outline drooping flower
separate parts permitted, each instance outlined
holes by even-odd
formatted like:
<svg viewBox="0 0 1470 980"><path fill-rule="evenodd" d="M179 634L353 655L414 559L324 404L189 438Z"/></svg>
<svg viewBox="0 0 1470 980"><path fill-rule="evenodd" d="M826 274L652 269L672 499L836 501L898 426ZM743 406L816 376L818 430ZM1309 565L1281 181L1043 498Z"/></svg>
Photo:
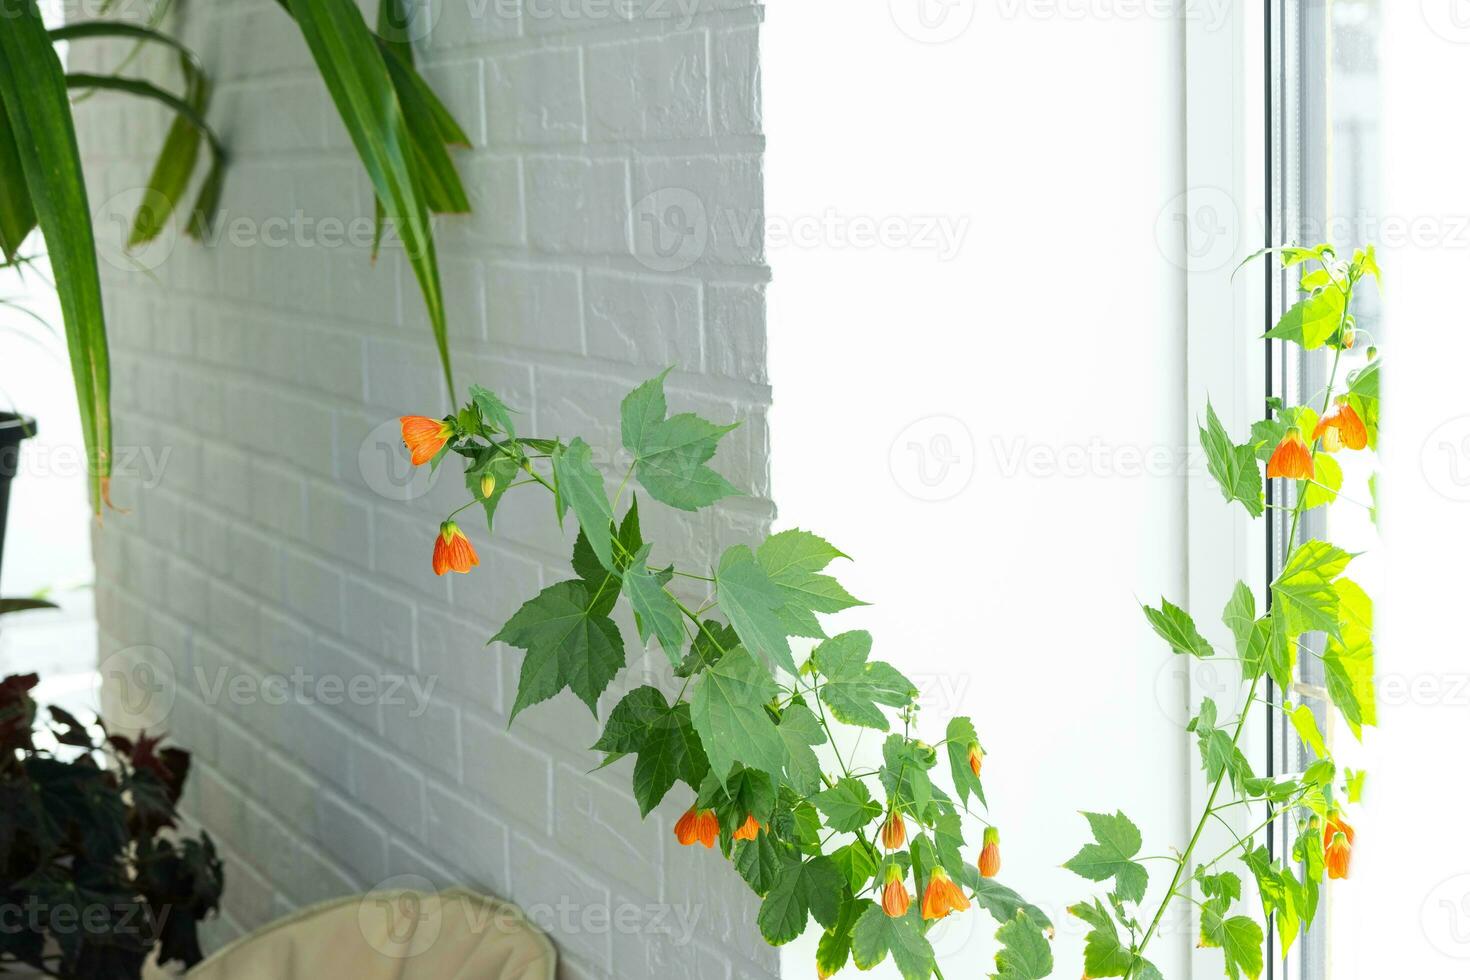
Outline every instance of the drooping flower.
<svg viewBox="0 0 1470 980"><path fill-rule="evenodd" d="M676 822L675 829L676 840L685 847L701 842L706 848L713 848L719 834L719 822L713 810L707 809L702 810L692 807Z"/></svg>
<svg viewBox="0 0 1470 980"><path fill-rule="evenodd" d="M1001 864L998 831L995 827L988 827L984 832L983 847L978 860L978 868L983 878L993 878L998 874Z"/></svg>
<svg viewBox="0 0 1470 980"><path fill-rule="evenodd" d="M733 839L737 841L742 840L756 840L761 829L761 825L753 815L748 815L745 821L733 834Z"/></svg>
<svg viewBox="0 0 1470 980"><path fill-rule="evenodd" d="M883 825L881 834L883 845L886 850L899 850L906 842L906 828L901 814L895 810L889 816Z"/></svg>
<svg viewBox="0 0 1470 980"><path fill-rule="evenodd" d="M440 532L436 537L433 554L433 567L436 575L443 575L447 571L467 573L480 562L471 542L453 520L441 523Z"/></svg>
<svg viewBox="0 0 1470 980"><path fill-rule="evenodd" d="M968 752L968 759L969 765L974 775L978 778L981 774L981 772L984 754L978 743L972 742L969 747Z"/></svg>
<svg viewBox="0 0 1470 980"><path fill-rule="evenodd" d="M1331 840L1327 843L1325 848L1324 859L1329 879L1344 879L1348 877L1351 852L1351 844L1346 834L1341 832L1332 833Z"/></svg>
<svg viewBox="0 0 1470 980"><path fill-rule="evenodd" d="M896 918L903 917L909 909L911 898L905 886L903 870L897 863L890 863L886 869L882 901L883 910L889 917Z"/></svg>
<svg viewBox="0 0 1470 980"><path fill-rule="evenodd" d="M420 416L402 416L400 420L403 441L411 453L411 464L417 466L429 462L445 445L454 433L454 426L448 421Z"/></svg>
<svg viewBox="0 0 1470 980"><path fill-rule="evenodd" d="M1299 429L1292 427L1284 436L1270 457L1267 467L1267 478L1310 479L1314 478L1314 464L1311 450L1302 438Z"/></svg>
<svg viewBox="0 0 1470 980"><path fill-rule="evenodd" d="M959 886L955 884L943 868L937 867L932 870L924 895L921 910L923 918L927 920L941 919L954 911L964 911L970 907L970 903Z"/></svg>
<svg viewBox="0 0 1470 980"><path fill-rule="evenodd" d="M1368 442L1368 434L1363 420L1351 406L1346 397L1338 397L1330 409L1319 421L1313 432L1313 439L1322 439L1324 448L1331 452L1344 447L1355 450L1365 449Z"/></svg>

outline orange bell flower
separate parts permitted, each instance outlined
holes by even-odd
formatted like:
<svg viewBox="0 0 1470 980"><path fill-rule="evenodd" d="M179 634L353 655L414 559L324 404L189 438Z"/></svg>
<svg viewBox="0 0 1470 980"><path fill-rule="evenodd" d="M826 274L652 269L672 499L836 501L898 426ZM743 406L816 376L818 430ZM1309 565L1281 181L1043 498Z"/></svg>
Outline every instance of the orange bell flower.
<svg viewBox="0 0 1470 980"><path fill-rule="evenodd" d="M709 809L700 810L692 806L677 822L674 829L676 838L681 845L690 846L697 842L703 844L707 849L713 847L719 835L719 823L714 811Z"/></svg>
<svg viewBox="0 0 1470 980"><path fill-rule="evenodd" d="M1320 419L1313 432L1313 439L1322 439L1324 447L1331 451L1344 447L1355 450L1360 450L1366 448L1368 441L1367 429L1362 419L1352 407L1346 397L1338 397L1325 415Z"/></svg>
<svg viewBox="0 0 1470 980"><path fill-rule="evenodd" d="M733 834L733 839L737 841L742 840L756 840L759 832L762 828L761 824L757 821L753 815L748 815L745 821Z"/></svg>
<svg viewBox="0 0 1470 980"><path fill-rule="evenodd" d="M906 841L906 828L901 814L896 810L892 812L882 828L881 835L884 848L891 851L900 849Z"/></svg>
<svg viewBox="0 0 1470 980"><path fill-rule="evenodd" d="M417 466L429 462L446 444L455 432L451 422L419 416L402 416L400 420L403 441L411 453L411 464Z"/></svg>
<svg viewBox="0 0 1470 980"><path fill-rule="evenodd" d="M969 765L973 773L977 778L980 776L984 755L983 751L978 744L972 742L969 747L968 754L968 759Z"/></svg>
<svg viewBox="0 0 1470 980"><path fill-rule="evenodd" d="M1325 847L1324 859L1329 879L1344 879L1348 877L1351 852L1351 845L1346 834L1341 832L1335 832Z"/></svg>
<svg viewBox="0 0 1470 980"><path fill-rule="evenodd" d="M433 555L433 567L436 575L443 575L447 571L467 573L480 562L471 542L453 520L441 523L439 535L435 539Z"/></svg>
<svg viewBox="0 0 1470 980"><path fill-rule="evenodd" d="M989 826L984 832L983 847L978 859L978 868L983 878L993 878L998 874L1001 864L998 833L997 829Z"/></svg>
<svg viewBox="0 0 1470 980"><path fill-rule="evenodd" d="M923 899L921 910L923 918L927 920L941 919L954 911L964 911L970 907L970 902L959 886L955 884L943 868L937 867L932 870Z"/></svg>
<svg viewBox="0 0 1470 980"><path fill-rule="evenodd" d="M902 868L897 863L890 863L885 874L885 883L882 896L882 906L885 913L892 918L904 917L909 909L911 898L905 886Z"/></svg>
<svg viewBox="0 0 1470 980"><path fill-rule="evenodd" d="M1299 429L1291 427L1276 448L1267 463L1267 478L1311 479L1315 476L1312 451L1303 440Z"/></svg>

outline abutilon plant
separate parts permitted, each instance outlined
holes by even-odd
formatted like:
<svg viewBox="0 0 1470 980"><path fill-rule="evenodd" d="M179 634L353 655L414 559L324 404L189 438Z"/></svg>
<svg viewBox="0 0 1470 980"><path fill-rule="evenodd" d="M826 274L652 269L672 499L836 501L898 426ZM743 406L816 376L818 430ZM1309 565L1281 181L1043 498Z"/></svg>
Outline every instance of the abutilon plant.
<svg viewBox="0 0 1470 980"><path fill-rule="evenodd" d="M1314 924L1324 880L1347 878L1353 837L1342 808L1359 802L1365 774L1339 768L1319 727L1318 714L1334 708L1356 737L1376 722L1372 603L1365 591L1344 574L1355 556L1325 540L1298 541L1303 513L1342 501L1343 472L1333 453L1375 449L1379 437L1381 361L1372 347L1366 363L1342 378L1343 354L1357 342L1352 302L1367 277L1381 277L1372 246L1345 260L1327 245L1279 250L1283 268L1301 268L1302 299L1264 336L1333 354L1327 386L1293 407L1273 398L1268 417L1255 423L1246 442L1236 444L1209 405L1200 435L1210 472L1228 503L1240 503L1254 519L1266 513L1260 465L1266 462L1266 478L1285 481L1273 499L1289 520L1281 571L1267 589L1263 609L1247 583L1237 583L1222 618L1233 639L1245 696L1238 718L1221 718L1217 703L1206 697L1187 728L1196 738L1209 792L1190 839L1166 861L1172 875L1151 914L1144 907L1150 877L1141 857L1142 835L1125 814L1086 813L1094 838L1065 865L1084 879L1113 883L1105 901L1094 899L1068 909L1086 923L1085 976L1160 979L1160 972L1144 956L1172 903L1180 897L1198 906L1199 945L1222 950L1225 974L1233 979L1261 975L1265 934L1260 922L1243 907L1241 875L1221 865L1234 856L1257 884L1260 919L1275 923L1282 955ZM1315 759L1302 772L1272 777L1257 776L1240 746L1247 720L1262 710L1283 715ZM1143 613L1175 655L1223 660L1186 611L1166 600ZM1226 821L1221 811L1251 814L1230 847L1201 861L1198 849L1210 820ZM1326 689L1297 683L1300 656L1320 659ZM1275 856L1264 841L1281 832L1295 841L1289 854ZM1276 700L1262 696L1269 679Z"/></svg>
<svg viewBox="0 0 1470 980"><path fill-rule="evenodd" d="M596 716L599 701L626 666L628 642L663 650L677 694L647 684L631 690L610 711L595 746L605 766L632 755L633 795L644 817L671 793L688 807L673 829L679 845L716 847L761 899L756 926L772 945L794 941L814 919L822 929L816 973L829 977L849 963L869 970L890 957L907 980L940 976L927 934L937 920L977 905L1001 924L1000 976L1041 977L1050 973L1049 917L993 877L966 839L966 823L984 823L980 738L968 718L949 719L943 741L930 746L916 737L918 688L894 666L871 657L873 637L859 630L830 635L820 618L863 604L826 571L845 554L816 534L795 528L725 550L712 569L687 569L656 559L639 515L647 500L690 513L739 491L709 465L721 438L734 428L687 413L669 415L664 373L632 390L621 405L621 437L631 461L611 496L586 440L529 438L517 432L516 415L493 393L476 385L463 409L441 420L407 415L400 421L415 462L437 466L450 452L464 457L468 503L446 519L436 540L434 570L468 571L451 561L449 546L463 539L454 518L479 504L492 528L504 494L522 487L548 493L556 520L572 514L580 527L571 555L572 576L527 600L492 639L525 651L511 717L569 688ZM838 724L884 732L880 764L859 768L834 733ZM611 616L620 601L631 607L638 637L626 639ZM947 787L935 771L947 761Z"/></svg>
<svg viewBox="0 0 1470 980"><path fill-rule="evenodd" d="M679 845L716 848L761 899L756 925L771 944L792 942L814 921L822 928L815 973L828 978L850 963L865 971L891 958L904 980L941 977L928 935L936 922L976 906L998 921L995 979L1039 980L1052 974L1051 921L1001 882L999 832L985 817L981 742L970 718L951 718L938 745L918 739L918 688L892 664L871 658L873 638L863 630L829 634L823 618L862 604L827 571L844 553L809 530L793 529L726 549L712 568L694 570L655 560L632 485L660 505L692 513L739 491L710 466L721 438L735 427L667 409L665 373L635 388L621 403L621 441L631 460L612 493L587 441L519 435L514 412L491 391L474 385L469 402L444 420L405 416L404 435L416 462L436 466L450 452L464 458L468 503L447 517L436 543L435 570L463 571L446 550L464 537L454 518L479 504L491 529L504 494L523 487L547 493L559 523L570 512L579 525L567 577L526 601L491 640L524 651L511 718L569 688L592 712L627 665L627 640L611 615L621 601L632 610L637 645L662 649L677 693L643 684L614 705L594 746L603 767L632 756L632 793L644 817L672 793L688 808L673 829ZM1260 613L1250 586L1238 583L1224 611L1246 689L1242 713L1230 720L1207 698L1190 723L1211 789L1190 841L1171 858L1172 879L1150 915L1144 907L1149 882L1139 830L1124 813L1085 813L1095 839L1064 865L1087 880L1113 883L1109 893L1067 910L1087 924L1084 977L1161 978L1145 955L1173 899L1183 896L1199 906L1200 944L1222 949L1226 976L1259 976L1264 935L1256 919L1242 911L1242 878L1220 864L1235 855L1258 883L1262 915L1274 918L1284 952L1315 917L1323 880L1347 876L1353 836L1342 809L1358 802L1363 774L1337 770L1310 703L1292 704L1288 697L1318 698L1333 704L1356 734L1375 722L1371 601L1344 573L1353 556L1326 541L1296 541L1302 513L1337 501L1344 477L1332 454L1376 447L1380 364L1375 354L1337 390L1341 353L1354 343L1353 292L1378 269L1371 248L1341 262L1329 246L1282 251L1285 266L1318 265L1301 279L1306 295L1267 336L1335 352L1333 373L1318 407L1277 403L1238 445L1209 405L1201 435L1211 475L1254 518L1266 513L1262 477L1286 480L1290 527L1283 566ZM1256 705L1283 713L1317 758L1302 774L1256 777L1239 744L1247 719ZM1165 599L1146 619L1177 655L1216 657L1188 612ZM1224 853L1202 862L1197 853L1207 823L1228 806L1265 818ZM885 732L880 762L865 769L844 752L835 724ZM1326 691L1303 691L1295 682L1299 649L1323 660ZM1284 824L1297 833L1291 855L1275 856L1258 840ZM1325 652L1317 655L1302 640L1310 632L1326 635ZM978 853L967 842L966 825L985 827ZM1268 677L1279 694L1276 704L1259 695ZM947 760L948 786L935 777Z"/></svg>

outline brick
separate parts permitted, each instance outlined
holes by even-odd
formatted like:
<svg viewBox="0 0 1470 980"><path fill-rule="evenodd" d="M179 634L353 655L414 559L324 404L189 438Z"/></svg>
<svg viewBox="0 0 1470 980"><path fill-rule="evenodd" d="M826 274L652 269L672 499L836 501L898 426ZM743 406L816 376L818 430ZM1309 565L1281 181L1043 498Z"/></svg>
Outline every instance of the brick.
<svg viewBox="0 0 1470 980"><path fill-rule="evenodd" d="M530 244L539 251L555 254L565 253L625 255L630 253L629 233L628 168L622 160L594 160L572 157L531 157L526 160L526 206Z"/></svg>
<svg viewBox="0 0 1470 980"><path fill-rule="evenodd" d="M710 117L709 72L704 32L688 32L587 47L587 89L590 95L590 137L594 140L668 140L691 139L708 134Z"/></svg>
<svg viewBox="0 0 1470 980"><path fill-rule="evenodd" d="M702 364L701 294L697 283L664 280L652 277L591 271L586 276L586 328L588 351L593 355L636 364L657 371L671 364L697 370Z"/></svg>

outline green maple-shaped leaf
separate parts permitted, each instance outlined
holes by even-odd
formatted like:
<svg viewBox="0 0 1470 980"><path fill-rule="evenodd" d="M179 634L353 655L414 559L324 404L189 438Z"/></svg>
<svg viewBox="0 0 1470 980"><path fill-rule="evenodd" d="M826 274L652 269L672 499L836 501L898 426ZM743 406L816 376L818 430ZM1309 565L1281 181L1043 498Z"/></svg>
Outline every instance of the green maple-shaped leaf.
<svg viewBox="0 0 1470 980"><path fill-rule="evenodd" d="M821 638L825 635L816 618L815 613L835 613L864 603L851 596L833 577L819 573L834 559L848 557L823 539L806 531L793 529L781 532L766 539L756 551L756 558L771 581L785 597L781 613L787 635Z"/></svg>
<svg viewBox="0 0 1470 980"><path fill-rule="evenodd" d="M1222 616L1222 622L1231 632L1236 642L1237 655L1243 659L1247 656L1256 620L1256 606L1253 592L1245 582L1237 582L1235 588Z"/></svg>
<svg viewBox="0 0 1470 980"><path fill-rule="evenodd" d="M674 671L675 677L691 677L717 662L727 650L732 649L741 642L732 627L713 619L704 619L699 625L689 651Z"/></svg>
<svg viewBox="0 0 1470 980"><path fill-rule="evenodd" d="M559 494L567 501L578 520L582 531L603 567L609 570L615 569L612 540L613 513L607 495L602 473L593 465L590 446L580 438L576 438L566 447L557 447L552 454L552 464Z"/></svg>
<svg viewBox="0 0 1470 980"><path fill-rule="evenodd" d="M662 580L646 566L651 546L646 546L639 550L623 573L622 588L635 612L639 634L645 645L654 635L672 664L679 665L683 652L684 631L682 614L676 601L665 588Z"/></svg>
<svg viewBox="0 0 1470 980"><path fill-rule="evenodd" d="M571 562L573 570L582 580L595 601L594 610L597 615L607 615L616 604L622 585L621 577L632 558L643 549L636 497L624 517L617 536L619 544L614 550L614 568L605 568L585 535L580 529L574 545Z"/></svg>
<svg viewBox="0 0 1470 980"><path fill-rule="evenodd" d="M1116 878L1115 893L1121 901L1137 902L1142 901L1147 885L1147 870L1133 859L1142 847L1142 836L1135 824L1120 811L1112 815L1087 812L1083 814L1090 824L1096 843L1086 844L1064 867L1091 881L1104 881L1110 878Z"/></svg>
<svg viewBox="0 0 1470 980"><path fill-rule="evenodd" d="M1208 780L1212 783L1228 770L1233 785L1239 790L1253 777L1251 768L1244 754L1237 746L1231 733L1217 727L1217 706L1212 699L1206 698L1202 702L1200 712L1189 724L1188 730L1196 734L1203 765Z"/></svg>
<svg viewBox="0 0 1470 980"><path fill-rule="evenodd" d="M804 861L797 856L785 860L757 915L757 923L764 938L773 945L782 945L800 936L805 930L809 915L827 929L838 925L846 884L842 873L828 856L818 856Z"/></svg>
<svg viewBox="0 0 1470 980"><path fill-rule="evenodd" d="M875 903L865 899L849 899L843 903L837 924L825 931L818 944L816 960L819 972L825 976L831 977L846 965L850 957L852 945L852 932L858 920Z"/></svg>
<svg viewBox="0 0 1470 980"><path fill-rule="evenodd" d="M1346 300L1344 293L1335 286L1328 286L1316 294L1299 302L1290 308L1273 328L1263 336L1267 338L1290 340L1297 343L1307 350L1313 350L1321 347L1336 333L1342 323Z"/></svg>
<svg viewBox="0 0 1470 980"><path fill-rule="evenodd" d="M688 703L681 702L671 706L656 688L644 686L628 693L611 712L601 738L592 749L619 755L638 753L634 771L634 793L644 817L662 800L676 780L682 780L693 790L698 790L705 778L709 767L703 748L692 727Z"/></svg>
<svg viewBox="0 0 1470 980"><path fill-rule="evenodd" d="M797 673L782 615L786 599L747 546L737 545L726 550L715 573L716 587L720 605L747 650L768 656L779 666L792 675Z"/></svg>
<svg viewBox="0 0 1470 980"><path fill-rule="evenodd" d="M1312 630L1322 630L1334 637L1340 637L1339 598L1333 580L1344 571L1353 556L1340 548L1319 540L1311 540L1296 548L1272 586L1279 613L1285 613L1288 633L1293 636Z"/></svg>
<svg viewBox="0 0 1470 980"><path fill-rule="evenodd" d="M647 492L657 500L675 508L692 511L740 491L706 464L714 455L720 438L736 427L715 425L689 412L668 418L664 385L667 371L641 385L624 398L621 408L622 442L634 458L634 473Z"/></svg>
<svg viewBox="0 0 1470 980"><path fill-rule="evenodd" d="M880 906L872 904L863 911L852 931L852 954L855 965L861 970L871 970L891 954L904 980L929 980L934 966L934 953L924 934L924 929L916 901L904 916L895 918L886 915Z"/></svg>
<svg viewBox="0 0 1470 980"><path fill-rule="evenodd" d="M820 696L840 722L887 731L889 726L888 718L878 706L903 707L917 697L918 691L911 681L886 662L868 660L872 645L872 635L864 631L850 631L824 641L812 652L813 660L824 680Z"/></svg>
<svg viewBox="0 0 1470 980"><path fill-rule="evenodd" d="M997 973L993 975L996 980L1040 980L1051 975L1054 963L1051 948L1040 925L1022 911L997 931L996 936L1004 946L996 955Z"/></svg>
<svg viewBox="0 0 1470 980"><path fill-rule="evenodd" d="M942 794L933 784L928 772L938 761L934 750L895 732L885 740L882 751L883 763L879 775L881 784L896 804L910 808L911 813L924 813L935 798Z"/></svg>
<svg viewBox="0 0 1470 980"><path fill-rule="evenodd" d="M511 720L528 706L547 700L568 686L596 714L597 700L626 662L621 634L611 620L596 611L598 607L585 582L577 580L553 584L521 607L492 639L526 650Z"/></svg>
<svg viewBox="0 0 1470 980"><path fill-rule="evenodd" d="M1308 510L1335 502L1343 483L1343 473L1339 464L1333 457L1325 453L1319 453L1315 458L1313 481L1306 485L1303 495L1303 509Z"/></svg>
<svg viewBox="0 0 1470 980"><path fill-rule="evenodd" d="M844 833L854 833L867 826L882 813L882 806L874 800L866 784L859 779L844 777L836 782L832 787L811 797L813 803L826 819L827 825L834 830Z"/></svg>
<svg viewBox="0 0 1470 980"><path fill-rule="evenodd" d="M1263 930L1254 920L1246 916L1226 917L1224 913L1229 904L1223 899L1212 899L1204 903L1201 913L1201 946L1219 948L1223 950L1227 975L1233 980L1239 980L1242 975L1253 980L1259 976L1263 968Z"/></svg>
<svg viewBox="0 0 1470 980"><path fill-rule="evenodd" d="M1200 634L1191 616L1182 609L1165 599L1161 599L1161 608L1143 607L1146 617L1157 634L1167 642L1175 653L1204 658L1214 656L1214 650L1210 643Z"/></svg>
<svg viewBox="0 0 1470 980"><path fill-rule="evenodd" d="M1374 686L1374 649L1372 636L1373 610L1371 599L1354 581L1339 578L1334 585L1339 597L1340 637L1330 638L1323 656L1323 662L1329 696L1357 737L1361 738L1361 727L1376 724L1376 698Z"/></svg>
<svg viewBox="0 0 1470 980"><path fill-rule="evenodd" d="M776 781L781 778L789 758L786 743L764 705L779 695L780 689L768 671L741 647L736 647L700 675L695 685L691 705L691 719L705 749L714 775L723 781L736 761L767 773Z"/></svg>
<svg viewBox="0 0 1470 980"><path fill-rule="evenodd" d="M517 412L510 408L493 392L478 385L472 385L469 390L472 399L482 418L498 430L507 434L512 439L516 439L516 431L513 416Z"/></svg>
<svg viewBox="0 0 1470 980"><path fill-rule="evenodd" d="M862 892L877 872L881 858L876 848L865 840L860 838L835 849L831 854L833 860L844 874L853 893L858 894Z"/></svg>
<svg viewBox="0 0 1470 980"><path fill-rule="evenodd" d="M1076 904L1067 910L1092 927L1085 937L1084 958L1084 972L1090 978L1125 977L1136 961L1133 952L1121 943L1116 925L1101 901L1094 900L1090 903Z"/></svg>
<svg viewBox="0 0 1470 980"><path fill-rule="evenodd" d="M1018 912L1024 912L1045 929L1052 929L1052 923L1041 909L1029 903L1014 890L995 879L978 878L973 884L974 898L976 905L984 909L999 923L1005 923L1014 918Z"/></svg>
<svg viewBox="0 0 1470 980"><path fill-rule="evenodd" d="M782 866L777 850L777 843L769 832L761 830L755 840L743 840L735 843L733 862L738 872L757 895L764 896L769 892L775 883Z"/></svg>
<svg viewBox="0 0 1470 980"><path fill-rule="evenodd" d="M969 718L957 716L949 722L946 732L946 747L954 783L962 804L967 803L970 795L975 795L983 805L987 805L980 778L969 765L969 747L979 742L975 727Z"/></svg>
<svg viewBox="0 0 1470 980"><path fill-rule="evenodd" d="M1251 445L1234 445L1211 405L1207 402L1206 426L1200 429L1200 439L1206 454L1208 470L1220 486L1226 502L1239 500L1253 517L1259 517L1264 511L1261 473Z"/></svg>
<svg viewBox="0 0 1470 980"><path fill-rule="evenodd" d="M793 703L783 711L778 729L787 748L789 758L786 769L788 783L798 794L807 795L817 792L821 785L822 772L819 761L812 747L826 743L827 739L817 717L801 703Z"/></svg>

